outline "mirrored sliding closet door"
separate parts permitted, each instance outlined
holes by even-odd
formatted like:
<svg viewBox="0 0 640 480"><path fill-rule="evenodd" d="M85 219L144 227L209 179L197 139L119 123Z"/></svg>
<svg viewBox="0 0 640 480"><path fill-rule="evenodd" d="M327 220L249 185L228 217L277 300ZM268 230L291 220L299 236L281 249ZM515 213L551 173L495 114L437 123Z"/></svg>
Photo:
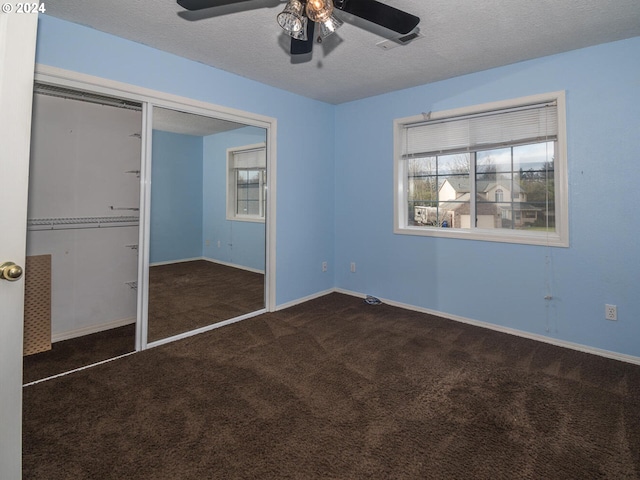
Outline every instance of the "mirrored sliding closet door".
<svg viewBox="0 0 640 480"><path fill-rule="evenodd" d="M267 129L155 106L152 111L151 172L147 343L152 343L244 315L265 308L265 235L267 166L266 157Z"/></svg>

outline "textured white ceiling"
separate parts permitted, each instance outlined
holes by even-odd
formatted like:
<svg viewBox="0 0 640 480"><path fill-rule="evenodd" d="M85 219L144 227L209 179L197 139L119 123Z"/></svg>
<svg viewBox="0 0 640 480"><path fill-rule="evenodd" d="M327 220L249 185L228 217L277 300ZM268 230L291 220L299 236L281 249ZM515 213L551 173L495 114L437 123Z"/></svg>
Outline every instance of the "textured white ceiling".
<svg viewBox="0 0 640 480"><path fill-rule="evenodd" d="M207 9L199 12L186 12L172 0L141 1L137 0L56 0L46 3L47 14L100 30L314 99L337 104L516 62L640 35L640 0L384 0L388 4L421 17L419 28L424 37L394 49L384 50L375 45L397 34L340 12L336 13L346 24L321 44L314 45L312 54L294 59L289 54L289 37L282 34L275 17L285 6L278 0L253 0L234 5Z"/></svg>

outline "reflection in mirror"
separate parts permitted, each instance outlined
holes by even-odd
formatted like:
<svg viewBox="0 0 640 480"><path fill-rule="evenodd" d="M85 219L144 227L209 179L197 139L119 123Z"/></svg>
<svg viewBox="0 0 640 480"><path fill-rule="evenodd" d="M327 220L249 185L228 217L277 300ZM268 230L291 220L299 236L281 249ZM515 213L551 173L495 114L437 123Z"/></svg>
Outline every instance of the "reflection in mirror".
<svg viewBox="0 0 640 480"><path fill-rule="evenodd" d="M153 107L149 265L148 342L153 342L259 310L264 307L266 180L266 129L158 107Z"/></svg>

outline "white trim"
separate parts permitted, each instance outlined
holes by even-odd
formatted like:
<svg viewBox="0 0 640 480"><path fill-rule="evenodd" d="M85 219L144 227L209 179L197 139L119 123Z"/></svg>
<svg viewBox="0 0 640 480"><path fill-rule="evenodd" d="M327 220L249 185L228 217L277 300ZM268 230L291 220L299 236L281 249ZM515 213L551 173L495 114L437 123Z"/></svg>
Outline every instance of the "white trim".
<svg viewBox="0 0 640 480"><path fill-rule="evenodd" d="M283 304L277 305L275 311L278 311L295 306L317 298L319 298L328 294L338 292L340 291L336 288L333 288L323 291L290 301ZM341 293L347 293L345 292L339 292Z"/></svg>
<svg viewBox="0 0 640 480"><path fill-rule="evenodd" d="M104 331L136 323L136 317L129 317L121 319L113 320L100 324L87 326L64 332L53 334L51 339L52 343L71 339Z"/></svg>
<svg viewBox="0 0 640 480"><path fill-rule="evenodd" d="M143 103L141 159L140 168L140 204L138 264L138 303L136 341L136 351L146 350L148 334L148 310L149 288L149 261L151 224L150 219L152 164L149 160L152 144L153 107L147 103Z"/></svg>
<svg viewBox="0 0 640 480"><path fill-rule="evenodd" d="M276 154L277 146L276 142L277 136L277 122L274 120L269 131L267 142L267 209L265 223L266 254L265 263L265 304L267 311L274 311L276 304L276 226L277 199L276 190L277 168Z"/></svg>
<svg viewBox="0 0 640 480"><path fill-rule="evenodd" d="M248 216L237 216L233 217L227 216L225 220L237 222L236 221L242 222L259 223L265 223L265 219L262 217L252 216L246 215Z"/></svg>
<svg viewBox="0 0 640 480"><path fill-rule="evenodd" d="M628 363L640 365L640 357L611 351L576 343L557 339L524 331L464 317L404 303L386 299L380 298L383 303L396 307L436 316L450 320L475 326L532 340L603 357ZM334 292L362 298L366 298L365 294L344 289L336 288Z"/></svg>
<svg viewBox="0 0 640 480"><path fill-rule="evenodd" d="M201 260L207 260L203 257L190 257L192 258L177 259L165 261L149 263L149 267L167 265L187 262Z"/></svg>
<svg viewBox="0 0 640 480"><path fill-rule="evenodd" d="M531 233L524 230L490 229L473 228L469 229L435 228L422 228L407 225L407 172L402 157L402 146L407 126L425 120L425 114L396 119L393 123L394 149L394 171L393 230L394 234L473 240L560 247L569 247L568 182L568 164L566 134L566 97L564 91L553 92L459 108L429 113L429 121L483 112L487 112L525 105L553 101L557 101L558 138L556 142L554 180L556 187L556 215L555 220L556 232L547 232ZM475 198L474 194L469 198Z"/></svg>
<svg viewBox="0 0 640 480"><path fill-rule="evenodd" d="M407 226L396 226L394 228L394 234L460 239L465 240L489 241L493 242L523 244L530 245L560 247L569 247L568 240L564 241L558 233L552 233L546 234L540 231L539 235L532 235L525 230L491 229L487 229L475 228L470 230L446 228L426 228Z"/></svg>
<svg viewBox="0 0 640 480"><path fill-rule="evenodd" d="M47 377L24 384L23 387L28 387L39 383L57 378L93 367L114 361L123 358L127 357L138 352L133 351L124 354L91 364L87 365L68 371L62 373Z"/></svg>
<svg viewBox="0 0 640 480"><path fill-rule="evenodd" d="M566 108L566 96L564 91L558 93L556 98L557 106L558 137L556 143L557 150L556 154L558 158L563 159L564 164L563 168L554 170L554 180L556 187L556 192L561 201L559 206L556 210L556 217L555 222L557 235L563 240L563 247L569 247L570 243L569 224L569 213L568 209L569 197L568 181L569 161L567 147Z"/></svg>
<svg viewBox="0 0 640 480"><path fill-rule="evenodd" d="M223 261L207 257L202 257L202 259L209 262L227 266L234 268L251 272L261 274L265 274L264 270L257 269L241 265Z"/></svg>
<svg viewBox="0 0 640 480"><path fill-rule="evenodd" d="M149 218L150 202L151 167L150 154L151 150L152 108L148 108L145 116L144 108L156 106L206 116L262 128L266 130L267 158L267 218L265 222L266 233L265 284L265 298L266 310L271 311L275 310L276 294L276 233L277 119L275 118L231 108L121 82L36 63L34 80L38 82L61 86L82 91L90 91L108 96L141 102L143 106L143 117L142 131L146 140L143 144L140 181L141 187L139 254L138 299L138 326L136 336L136 350L143 350L147 347L148 287Z"/></svg>
<svg viewBox="0 0 640 480"><path fill-rule="evenodd" d="M230 319L218 322L210 325L186 332L170 337L152 342L147 344L147 348L151 348L169 343L196 335L202 333L210 331L218 328L245 320L268 312L265 308L257 311L246 314Z"/></svg>
<svg viewBox="0 0 640 480"><path fill-rule="evenodd" d="M188 113L194 113L210 117L214 113L216 118L258 127L269 128L276 119L271 117L213 104L164 92L103 78L41 64L36 64L35 71L35 81L39 82L65 86L73 89L89 91L103 94L107 96L113 96L177 110Z"/></svg>

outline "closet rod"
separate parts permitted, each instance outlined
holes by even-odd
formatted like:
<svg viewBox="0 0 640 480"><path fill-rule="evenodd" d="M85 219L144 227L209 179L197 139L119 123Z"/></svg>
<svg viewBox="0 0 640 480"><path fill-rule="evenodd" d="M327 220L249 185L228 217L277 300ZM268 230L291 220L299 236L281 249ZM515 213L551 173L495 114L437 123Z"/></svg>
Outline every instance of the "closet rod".
<svg viewBox="0 0 640 480"><path fill-rule="evenodd" d="M139 208L137 207L121 207L109 206L110 210L122 210L135 211L139 211Z"/></svg>
<svg viewBox="0 0 640 480"><path fill-rule="evenodd" d="M138 226L139 218L136 216L119 216L117 217L61 217L53 218L31 219L27 219L27 226L28 230L52 230L75 229L102 228Z"/></svg>
<svg viewBox="0 0 640 480"><path fill-rule="evenodd" d="M137 111L141 111L142 107L141 103L135 101L117 98L86 91L76 90L55 85L50 85L37 82L34 85L34 93L57 97L65 99L83 101L85 102Z"/></svg>

